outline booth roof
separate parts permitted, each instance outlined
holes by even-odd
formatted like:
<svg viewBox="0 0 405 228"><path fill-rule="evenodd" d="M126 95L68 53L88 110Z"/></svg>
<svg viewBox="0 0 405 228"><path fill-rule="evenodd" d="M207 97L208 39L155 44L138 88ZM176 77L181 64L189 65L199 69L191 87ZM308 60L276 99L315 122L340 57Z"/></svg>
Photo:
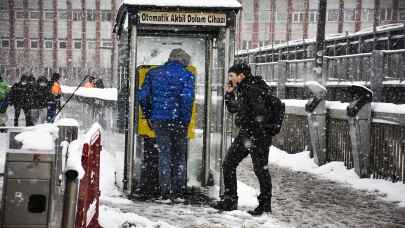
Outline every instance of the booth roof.
<svg viewBox="0 0 405 228"><path fill-rule="evenodd" d="M123 4L131 5L146 6L171 7L182 7L191 8L195 7L200 8L240 8L243 6L236 0L123 0L122 3Z"/></svg>

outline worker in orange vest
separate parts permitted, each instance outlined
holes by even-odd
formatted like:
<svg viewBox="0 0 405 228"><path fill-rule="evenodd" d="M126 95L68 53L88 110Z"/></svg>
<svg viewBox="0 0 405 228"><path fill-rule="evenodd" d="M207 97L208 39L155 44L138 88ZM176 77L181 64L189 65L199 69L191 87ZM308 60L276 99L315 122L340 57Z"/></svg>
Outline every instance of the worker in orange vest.
<svg viewBox="0 0 405 228"><path fill-rule="evenodd" d="M51 100L48 102L47 118L47 122L53 122L54 119L57 111L60 107L61 101L60 103L62 93L61 88L61 86L59 82L60 78L60 74L58 73L53 73L52 78L50 84L50 88L52 96L53 99L49 99Z"/></svg>
<svg viewBox="0 0 405 228"><path fill-rule="evenodd" d="M85 88L95 88L95 77L91 76L90 77L89 75L88 80L84 85Z"/></svg>

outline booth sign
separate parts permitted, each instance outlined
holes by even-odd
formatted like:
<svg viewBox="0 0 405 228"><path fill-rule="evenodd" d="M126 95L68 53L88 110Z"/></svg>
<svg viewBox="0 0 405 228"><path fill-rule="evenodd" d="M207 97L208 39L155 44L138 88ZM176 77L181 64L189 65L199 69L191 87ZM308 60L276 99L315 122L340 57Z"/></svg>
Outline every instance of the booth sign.
<svg viewBox="0 0 405 228"><path fill-rule="evenodd" d="M138 14L140 24L145 24L168 25L188 25L211 26L226 26L226 13L218 13L196 12L177 12L155 11L139 11Z"/></svg>

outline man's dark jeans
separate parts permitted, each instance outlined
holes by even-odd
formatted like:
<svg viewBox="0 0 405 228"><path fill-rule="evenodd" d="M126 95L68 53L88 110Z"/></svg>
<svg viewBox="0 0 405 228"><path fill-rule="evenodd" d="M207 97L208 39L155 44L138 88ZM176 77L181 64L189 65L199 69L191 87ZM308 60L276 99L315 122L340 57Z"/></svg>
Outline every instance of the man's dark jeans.
<svg viewBox="0 0 405 228"><path fill-rule="evenodd" d="M272 188L271 177L269 171L268 162L269 148L271 144L271 136L258 138L251 137L245 132L241 131L233 142L226 155L222 165L223 169L224 183L225 186L224 197L235 198L237 197L237 186L236 169L240 162L249 154L251 156L255 173L259 181L260 187L261 198L270 200Z"/></svg>
<svg viewBox="0 0 405 228"><path fill-rule="evenodd" d="M164 196L171 194L176 194L181 195L185 193L187 180L187 128L179 125L179 122L169 121L162 121L158 122L153 122L152 125L156 133L156 142L159 148L159 181L161 194Z"/></svg>

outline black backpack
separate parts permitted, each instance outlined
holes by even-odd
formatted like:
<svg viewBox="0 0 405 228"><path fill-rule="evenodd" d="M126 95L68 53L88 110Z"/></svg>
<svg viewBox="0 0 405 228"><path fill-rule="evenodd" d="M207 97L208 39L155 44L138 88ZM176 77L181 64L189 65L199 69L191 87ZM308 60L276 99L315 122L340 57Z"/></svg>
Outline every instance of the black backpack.
<svg viewBox="0 0 405 228"><path fill-rule="evenodd" d="M269 88L267 94L266 92L265 102L268 109L268 114L266 119L267 123L266 125L269 126L270 134L273 136L277 135L281 130L285 114L285 104L277 97L273 95L271 89Z"/></svg>

